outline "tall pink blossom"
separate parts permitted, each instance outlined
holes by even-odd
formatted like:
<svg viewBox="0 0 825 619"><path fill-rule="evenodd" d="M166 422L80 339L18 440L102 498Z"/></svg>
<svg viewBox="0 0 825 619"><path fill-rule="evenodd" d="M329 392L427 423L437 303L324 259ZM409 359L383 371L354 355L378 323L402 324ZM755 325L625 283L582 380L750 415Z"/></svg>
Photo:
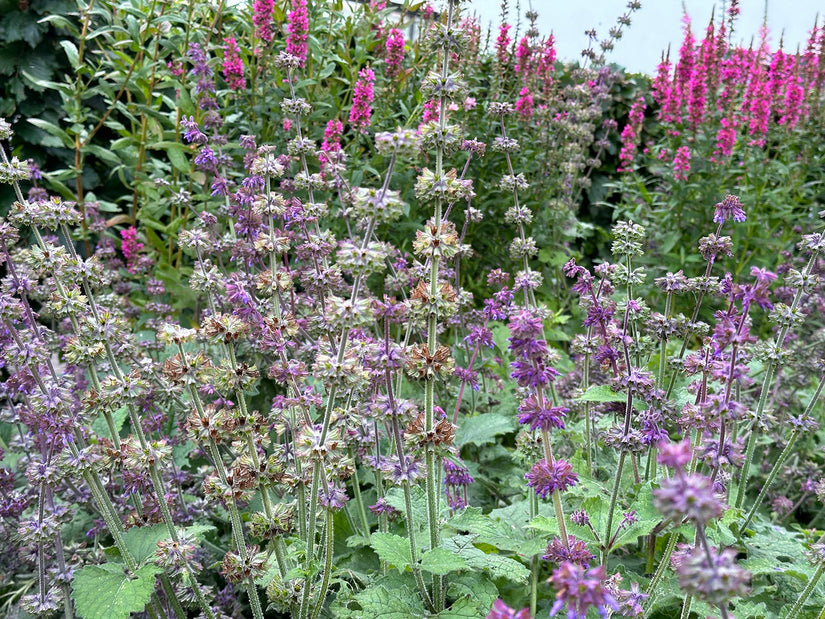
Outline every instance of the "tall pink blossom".
<svg viewBox="0 0 825 619"><path fill-rule="evenodd" d="M536 71L536 77L542 84L542 89L545 94L549 92L553 83L553 79L552 75L555 69L556 53L554 36L551 33L542 43L538 55Z"/></svg>
<svg viewBox="0 0 825 619"><path fill-rule="evenodd" d="M798 62L794 62L793 72L789 74L785 85L784 104L782 107L782 114L778 122L779 125L784 125L791 129L795 127L801 116L803 111L802 106L805 92L802 79L799 73Z"/></svg>
<svg viewBox="0 0 825 619"><path fill-rule="evenodd" d="M696 42L691 27L691 22L689 17L686 13L682 19L684 26L684 35L681 47L679 53L679 60L676 67L674 76L677 89L680 93L687 93L691 77L693 74L696 61Z"/></svg>
<svg viewBox="0 0 825 619"><path fill-rule="evenodd" d="M523 36L520 40L515 53L516 58L515 71L518 75L529 73L531 68L532 50L527 36Z"/></svg>
<svg viewBox="0 0 825 619"><path fill-rule="evenodd" d="M730 117L722 118L720 122L721 126L717 133L716 140L716 145L712 160L714 162L718 161L720 157L725 158L731 155L736 143L737 135L737 129L738 123L734 114Z"/></svg>
<svg viewBox="0 0 825 619"><path fill-rule="evenodd" d="M629 122L623 129L621 136L622 147L619 154L620 164L618 172L632 172L634 169L634 161L637 150L639 135L644 116L645 104L644 99L641 95L634 103L631 108L629 115Z"/></svg>
<svg viewBox="0 0 825 619"><path fill-rule="evenodd" d="M682 146L677 149L673 162L674 178L678 181L687 181L687 174L690 170L691 164L690 166L691 154L688 146Z"/></svg>
<svg viewBox="0 0 825 619"><path fill-rule="evenodd" d="M651 86L653 99L659 104L658 118L660 121L671 122L673 91L672 85L670 79L671 64L668 57L663 55L662 59L657 68L657 72Z"/></svg>
<svg viewBox="0 0 825 619"><path fill-rule="evenodd" d="M511 25L504 23L499 27L499 34L496 40L496 53L499 65L503 67L507 64L509 56L508 48L511 41L508 33L511 28Z"/></svg>
<svg viewBox="0 0 825 619"><path fill-rule="evenodd" d="M240 57L240 49L234 37L224 38L224 56L222 70L223 75L226 82L232 90L243 90L246 86L243 63Z"/></svg>
<svg viewBox="0 0 825 619"><path fill-rule="evenodd" d="M343 134L343 123L337 119L332 119L327 122L324 134L324 139L321 145L319 156L319 161L321 165L321 170L324 171L327 166L327 164L335 160L335 153L341 150L340 140Z"/></svg>
<svg viewBox="0 0 825 619"><path fill-rule="evenodd" d="M307 44L307 38L309 30L309 25L307 4L306 0L292 0L292 9L287 16L287 24L286 28L288 33L286 52L299 58L301 67L305 65L308 51Z"/></svg>
<svg viewBox="0 0 825 619"><path fill-rule="evenodd" d="M272 28L273 22L274 0L254 0L253 7L253 23L255 27L255 35L266 43L271 43L273 37Z"/></svg>
<svg viewBox="0 0 825 619"><path fill-rule="evenodd" d="M403 33L397 29L393 28L389 32L385 44L386 53L385 64L385 73L388 78L393 78L399 75L401 71L401 66L404 56L404 47L405 43Z"/></svg>
<svg viewBox="0 0 825 619"><path fill-rule="evenodd" d="M349 117L349 123L357 130L363 132L371 125L371 119L372 109L371 105L374 100L374 89L375 75L373 69L366 67L359 72L359 78L354 88L353 101Z"/></svg>
<svg viewBox="0 0 825 619"><path fill-rule="evenodd" d="M133 274L136 273L136 265L139 254L143 247L143 244L137 240L137 232L134 226L130 226L129 228L125 229L120 232L122 240L121 247L121 251L126 261L128 271Z"/></svg>
<svg viewBox="0 0 825 619"><path fill-rule="evenodd" d="M750 81L746 90L743 105L748 114L748 133L752 138L750 144L764 146L767 133L771 109L771 97L769 77L764 65L769 52L767 41L767 28L763 25L760 31L760 46L753 59L750 74Z"/></svg>
<svg viewBox="0 0 825 619"><path fill-rule="evenodd" d="M525 87L520 90L520 96L515 105L516 111L522 119L527 120L531 118L533 110L533 100L529 88Z"/></svg>
<svg viewBox="0 0 825 619"><path fill-rule="evenodd" d="M432 121L439 121L439 103L437 99L430 99L425 103L422 115L422 121L425 123Z"/></svg>

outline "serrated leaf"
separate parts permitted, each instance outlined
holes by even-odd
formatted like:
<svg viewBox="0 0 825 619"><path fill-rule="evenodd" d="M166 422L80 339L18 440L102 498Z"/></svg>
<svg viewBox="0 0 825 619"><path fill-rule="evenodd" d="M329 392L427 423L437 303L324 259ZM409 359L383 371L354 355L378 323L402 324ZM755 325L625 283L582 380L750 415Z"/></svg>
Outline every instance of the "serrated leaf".
<svg viewBox="0 0 825 619"><path fill-rule="evenodd" d="M426 496L424 490L417 486L410 487L410 489L413 517L419 528L423 527L427 521L427 511ZM404 494L401 488L396 487L389 490L385 497L386 502L404 515L406 508Z"/></svg>
<svg viewBox="0 0 825 619"><path fill-rule="evenodd" d="M446 539L442 543L442 547L464 558L469 568L476 571L484 570L495 578L504 578L519 583L526 583L530 573L528 569L517 561L497 554L487 554L473 545L477 535L464 535Z"/></svg>
<svg viewBox="0 0 825 619"><path fill-rule="evenodd" d="M158 542L170 538L171 536L166 526L161 524L144 527L134 527L125 532L123 536L126 546L138 564L142 563L154 556ZM215 528L211 525L203 525L197 524L185 528L186 533L198 537Z"/></svg>
<svg viewBox="0 0 825 619"><path fill-rule="evenodd" d="M389 589L381 585L369 587L354 597L362 608L357 615L360 619L408 619L412 617L426 617L426 612L417 593L406 586L396 587Z"/></svg>
<svg viewBox="0 0 825 619"><path fill-rule="evenodd" d="M141 612L148 602L155 587L155 575L163 570L154 565L145 565L131 575L125 573L122 565L106 563L98 566L94 565L87 566L75 572L72 584L72 597L77 615L83 619L127 619L132 613Z"/></svg>
<svg viewBox="0 0 825 619"><path fill-rule="evenodd" d="M613 549L633 543L640 537L648 534L661 522L662 518L653 505L652 495L652 491L649 485L646 485L641 488L639 494L633 502L631 506L635 511L636 521L626 528L619 532L611 548Z"/></svg>
<svg viewBox="0 0 825 619"><path fill-rule="evenodd" d="M440 619L475 619L481 616L486 616L478 601L468 597L464 597L455 601L450 608L438 613L437 617Z"/></svg>
<svg viewBox="0 0 825 619"><path fill-rule="evenodd" d="M496 442L496 436L515 431L517 423L514 415L503 415L496 413L483 413L472 417L464 418L456 431L455 438L455 443L460 446L468 444L483 445Z"/></svg>
<svg viewBox="0 0 825 619"><path fill-rule="evenodd" d="M574 399L575 401L586 402L623 402L627 400L627 395L621 392L615 392L607 385L594 385L587 389L584 394Z"/></svg>
<svg viewBox="0 0 825 619"><path fill-rule="evenodd" d="M371 538L372 547L382 560L397 568L399 572L403 572L412 562L409 540L394 534L386 533L372 533Z"/></svg>
<svg viewBox="0 0 825 619"><path fill-rule="evenodd" d="M443 548L435 548L424 553L421 559L420 566L423 571L438 575L442 575L463 570L467 568L467 563L465 559L450 551Z"/></svg>
<svg viewBox="0 0 825 619"><path fill-rule="evenodd" d="M516 551L520 549L526 540L524 534L520 528L507 523L494 520L488 516L482 514L480 509L475 507L468 507L447 521L447 525L453 529L478 535L477 542L487 543L501 550Z"/></svg>
<svg viewBox="0 0 825 619"><path fill-rule="evenodd" d="M100 414L92 424L91 429L98 436L111 439L108 425L106 422L104 414ZM111 413L116 431L120 431L128 415L128 409L124 406Z"/></svg>
<svg viewBox="0 0 825 619"><path fill-rule="evenodd" d="M462 597L466 597L477 603L481 611L478 616L486 616L495 601L499 596L499 592L496 586L486 575L477 573L464 573L450 578L448 586L448 596L457 600Z"/></svg>

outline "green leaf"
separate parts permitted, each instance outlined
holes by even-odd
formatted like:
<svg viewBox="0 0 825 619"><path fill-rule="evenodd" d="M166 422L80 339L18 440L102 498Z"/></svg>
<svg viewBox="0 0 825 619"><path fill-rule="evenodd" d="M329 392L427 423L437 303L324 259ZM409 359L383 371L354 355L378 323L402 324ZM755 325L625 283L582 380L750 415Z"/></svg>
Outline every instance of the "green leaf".
<svg viewBox="0 0 825 619"><path fill-rule="evenodd" d="M109 429L105 419L105 415L101 413L93 423L91 429L98 436L111 439ZM119 432L123 425L128 415L128 408L124 406L118 409L111 414L114 422L115 429Z"/></svg>
<svg viewBox="0 0 825 619"><path fill-rule="evenodd" d="M127 619L133 613L142 612L155 588L155 575L163 570L156 565L148 565L140 568L131 576L125 573L122 565L106 563L99 566L92 565L84 567L75 573L72 585L72 595L77 615L83 619Z"/></svg>
<svg viewBox="0 0 825 619"><path fill-rule="evenodd" d="M154 556L158 542L171 537L166 525L160 524L146 527L134 527L125 532L123 536L126 546L138 564L144 563ZM207 532L214 529L214 526L197 524L185 528L187 534L200 537Z"/></svg>
<svg viewBox="0 0 825 619"><path fill-rule="evenodd" d="M166 152L169 159L172 164L177 170L186 174L190 173L190 164L184 152L177 148L168 148Z"/></svg>
<svg viewBox="0 0 825 619"><path fill-rule="evenodd" d="M438 575L442 575L463 570L467 568L467 563L465 559L448 550L439 547L426 552L422 556L420 566L423 571Z"/></svg>
<svg viewBox="0 0 825 619"><path fill-rule="evenodd" d="M477 619L475 618L486 616L486 612L483 611L478 601L468 597L462 597L454 602L450 608L438 613L437 617L440 619Z"/></svg>
<svg viewBox="0 0 825 619"><path fill-rule="evenodd" d="M460 598L466 598L475 603L481 611L475 616L486 617L495 600L499 597L499 592L495 584L484 574L474 573L464 573L450 578L448 588L448 596L456 600L456 604Z"/></svg>
<svg viewBox="0 0 825 619"><path fill-rule="evenodd" d="M49 134L58 138L59 138L63 146L70 148L74 146L74 141L72 138L67 132L56 125L42 119L30 118L28 122Z"/></svg>
<svg viewBox="0 0 825 619"><path fill-rule="evenodd" d="M461 422L456 432L455 439L456 444L460 446L468 444L483 445L496 442L495 436L506 434L515 430L517 425L515 415L503 415L495 413L483 413L472 417L464 418Z"/></svg>
<svg viewBox="0 0 825 619"><path fill-rule="evenodd" d="M462 531L478 535L476 542L488 544L501 550L510 551L522 551L524 543L527 541L520 527L515 527L482 514L480 509L476 507L467 507L446 522L448 526L458 531Z"/></svg>
<svg viewBox="0 0 825 619"><path fill-rule="evenodd" d="M354 597L361 607L356 616L362 619L409 619L413 617L426 617L426 612L417 593L406 586L388 588L381 585L375 585L367 588Z"/></svg>
<svg viewBox="0 0 825 619"><path fill-rule="evenodd" d="M400 573L404 571L410 564L412 560L410 551L409 540L394 534L386 533L373 533L371 537L372 547L382 560L397 568Z"/></svg>
<svg viewBox="0 0 825 619"><path fill-rule="evenodd" d="M585 393L575 399L575 401L586 402L623 402L627 400L627 394L613 391L608 385L594 385L587 389Z"/></svg>
<svg viewBox="0 0 825 619"><path fill-rule="evenodd" d="M78 49L74 43L68 40L62 40L58 42L63 48L66 54L70 64L73 69L77 69L79 65L79 54Z"/></svg>
<svg viewBox="0 0 825 619"><path fill-rule="evenodd" d="M638 538L648 534L661 522L662 518L653 505L652 491L649 485L646 485L641 488L639 494L633 502L631 508L635 510L637 520L618 534L615 541L612 546L613 549L630 544L635 543Z"/></svg>
<svg viewBox="0 0 825 619"><path fill-rule="evenodd" d="M477 535L463 535L446 539L442 543L442 547L464 558L469 568L475 571L483 570L495 578L504 578L522 584L526 583L530 573L528 569L517 561L497 554L488 554L474 546Z"/></svg>

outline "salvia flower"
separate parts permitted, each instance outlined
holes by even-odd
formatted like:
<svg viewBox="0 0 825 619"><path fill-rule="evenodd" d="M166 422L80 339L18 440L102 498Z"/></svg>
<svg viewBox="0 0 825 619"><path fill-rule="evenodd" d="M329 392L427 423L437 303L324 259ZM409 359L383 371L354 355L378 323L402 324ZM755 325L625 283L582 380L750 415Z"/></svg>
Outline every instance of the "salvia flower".
<svg viewBox="0 0 825 619"><path fill-rule="evenodd" d="M538 496L545 498L557 491L563 492L577 483L578 477L569 462L559 459L550 462L543 460L537 462L525 476L528 486L534 489Z"/></svg>
<svg viewBox="0 0 825 619"><path fill-rule="evenodd" d="M532 394L522 401L518 408L519 413L518 418L519 423L525 425L529 425L531 430L549 431L553 429L564 429L564 419L569 409L562 407L549 405L545 402L541 403L537 397Z"/></svg>
<svg viewBox="0 0 825 619"><path fill-rule="evenodd" d="M708 553L702 546L675 552L672 557L672 563L676 572L680 588L687 593L705 601L720 606L726 605L731 599L748 595L751 573L735 564L736 550L728 548L719 552L713 547Z"/></svg>
<svg viewBox="0 0 825 619"><path fill-rule="evenodd" d="M528 608L524 608L518 611L509 607L499 598L494 603L486 619L532 619Z"/></svg>
<svg viewBox="0 0 825 619"><path fill-rule="evenodd" d="M553 573L551 580L553 584L558 590L556 595L557 599L550 611L550 617L555 616L566 604L568 609L567 615L568 619L586 619L589 608L594 607L601 616L606 616L608 607L618 611L618 604L605 587L606 573L604 566L600 566L588 569L575 563L565 561Z"/></svg>
<svg viewBox="0 0 825 619"><path fill-rule="evenodd" d="M737 222L742 222L746 220L746 215L743 209L743 205L738 197L733 195L727 195L722 202L716 204L713 221L717 223L722 223L730 219Z"/></svg>

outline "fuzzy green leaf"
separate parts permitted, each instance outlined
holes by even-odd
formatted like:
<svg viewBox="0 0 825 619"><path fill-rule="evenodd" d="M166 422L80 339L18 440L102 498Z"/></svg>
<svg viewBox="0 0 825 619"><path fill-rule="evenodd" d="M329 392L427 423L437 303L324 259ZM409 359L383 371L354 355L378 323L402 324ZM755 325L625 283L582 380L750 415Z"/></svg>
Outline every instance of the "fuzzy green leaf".
<svg viewBox="0 0 825 619"><path fill-rule="evenodd" d="M621 392L615 392L607 385L594 385L587 389L585 393L575 399L575 401L584 402L623 402L627 400L627 395Z"/></svg>
<svg viewBox="0 0 825 619"><path fill-rule="evenodd" d="M448 596L456 601L453 606L455 606L461 598L465 598L477 605L480 612L476 615L483 617L487 615L494 602L499 596L499 592L495 584L486 575L478 573L464 573L450 578L448 588Z"/></svg>
<svg viewBox="0 0 825 619"><path fill-rule="evenodd" d="M526 583L530 573L528 569L517 561L497 554L487 554L473 545L477 535L462 535L443 540L442 547L464 558L471 570L477 571L484 570L495 578L504 578L519 583Z"/></svg>
<svg viewBox="0 0 825 619"><path fill-rule="evenodd" d="M509 433L516 429L515 415L503 415L495 413L484 413L475 416L463 419L456 432L455 439L456 444L461 446L469 444L483 445L495 442L496 436Z"/></svg>
<svg viewBox="0 0 825 619"><path fill-rule="evenodd" d="M107 563L98 566L92 565L84 567L75 573L72 585L72 595L77 615L83 619L127 619L132 614L143 610L155 588L155 575L162 570L156 565L147 565L139 569L131 576L125 573L122 565Z"/></svg>
<svg viewBox="0 0 825 619"><path fill-rule="evenodd" d="M166 525L161 524L145 527L133 527L123 534L126 545L132 555L139 564L144 562L154 556L158 542L167 539L171 537ZM200 525L196 524L186 528L185 531L189 534L198 537L209 531L215 528L210 525Z"/></svg>
<svg viewBox="0 0 825 619"><path fill-rule="evenodd" d="M361 619L408 619L412 617L425 617L426 613L417 593L405 586L389 589L381 585L369 587L357 595L356 599L361 608L357 615Z"/></svg>
<svg viewBox="0 0 825 619"><path fill-rule="evenodd" d="M106 422L104 414L102 412L92 424L92 431L98 436L111 439L108 425ZM118 409L112 413L113 422L115 429L119 432L123 425L128 415L128 410L125 406Z"/></svg>
<svg viewBox="0 0 825 619"><path fill-rule="evenodd" d="M371 537L372 547L382 560L397 568L399 572L402 572L408 567L412 561L409 544L409 540L394 534L386 533L373 533Z"/></svg>
<svg viewBox="0 0 825 619"><path fill-rule="evenodd" d="M463 570L467 568L467 564L466 560L454 553L443 548L435 548L426 552L422 556L420 566L423 571L438 575L442 575Z"/></svg>

